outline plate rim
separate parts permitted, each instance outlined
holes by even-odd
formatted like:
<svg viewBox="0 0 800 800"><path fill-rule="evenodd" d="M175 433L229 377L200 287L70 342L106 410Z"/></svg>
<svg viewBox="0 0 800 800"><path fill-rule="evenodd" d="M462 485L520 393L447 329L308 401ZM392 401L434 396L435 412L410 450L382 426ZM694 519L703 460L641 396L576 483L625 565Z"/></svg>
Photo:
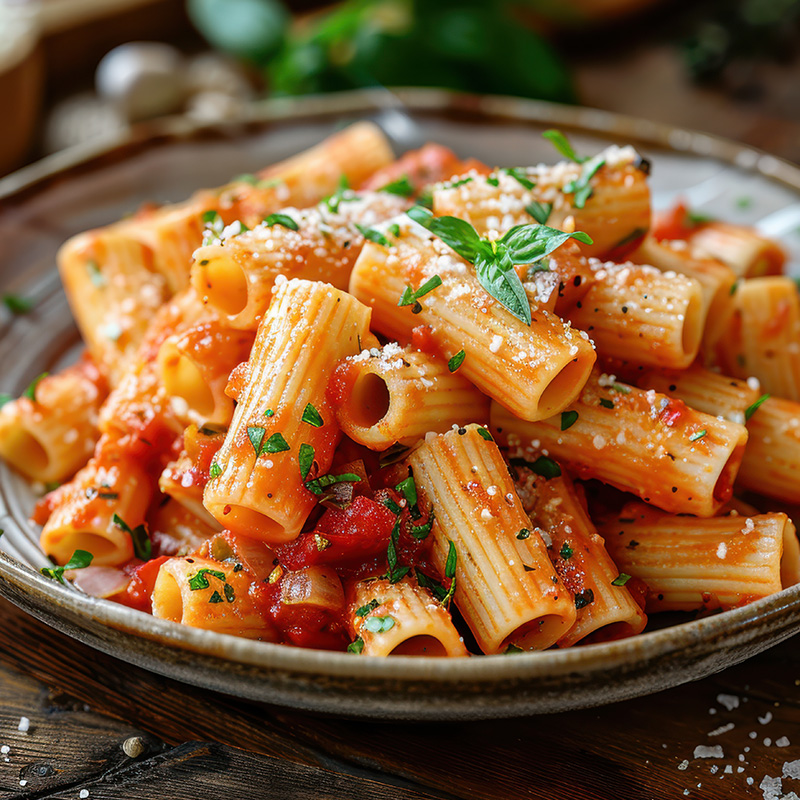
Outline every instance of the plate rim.
<svg viewBox="0 0 800 800"><path fill-rule="evenodd" d="M634 662L648 661L726 636L732 641L751 627L782 621L788 611L800 609L800 583L743 607L617 641L520 654L512 659L497 655L458 659L438 659L427 657L355 658L350 654L260 642L161 620L110 601L94 599L45 578L29 566L0 551L0 590L6 583L86 619L87 624L97 623L183 651L197 652L241 665L313 675L444 684L529 679L579 672L590 675ZM200 123L179 116L141 125L113 140L78 146L47 157L0 179L0 213L10 204L85 169L102 168L104 162L116 163L128 153L206 135L226 139L269 124L360 113L366 117L403 108L414 114L468 114L491 121L553 125L607 138L615 137L668 151L712 158L786 186L800 193L800 166L750 146L713 135L600 110L511 97L466 94L437 89L400 88L392 91L357 90L333 94L267 100L257 103L238 119L222 123ZM2 515L0 522L17 522L8 514Z"/></svg>

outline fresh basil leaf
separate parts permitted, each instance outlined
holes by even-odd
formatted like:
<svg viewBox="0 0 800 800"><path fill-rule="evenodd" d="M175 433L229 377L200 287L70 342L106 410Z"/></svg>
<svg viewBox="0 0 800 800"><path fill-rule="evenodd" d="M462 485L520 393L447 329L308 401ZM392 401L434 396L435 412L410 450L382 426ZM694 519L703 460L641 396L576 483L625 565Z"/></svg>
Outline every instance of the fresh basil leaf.
<svg viewBox="0 0 800 800"><path fill-rule="evenodd" d="M93 554L87 551L81 550L75 550L70 558L64 566L46 567L40 570L41 574L53 580L64 583L63 576L64 572L68 570L87 568L93 562Z"/></svg>
<svg viewBox="0 0 800 800"><path fill-rule="evenodd" d="M367 240L385 247L392 247L391 242L380 232L375 229L355 223L356 228Z"/></svg>
<svg viewBox="0 0 800 800"><path fill-rule="evenodd" d="M514 226L498 241L498 251L500 245L504 245L513 264L528 264L547 256L571 238L586 244L593 244L592 239L586 234L579 231L568 233L543 225L526 224Z"/></svg>
<svg viewBox="0 0 800 800"><path fill-rule="evenodd" d="M616 586L625 586L627 582L631 579L630 575L621 572L611 583L611 585Z"/></svg>
<svg viewBox="0 0 800 800"><path fill-rule="evenodd" d="M458 218L450 216L434 217L430 211L419 206L414 206L406 212L410 218L431 232L443 241L460 256L473 263L477 254L482 250L482 240L471 224Z"/></svg>
<svg viewBox="0 0 800 800"><path fill-rule="evenodd" d="M415 568L415 575L419 585L430 592L439 602L442 602L447 595L447 591L440 582L429 577L423 573L417 568Z"/></svg>
<svg viewBox="0 0 800 800"><path fill-rule="evenodd" d="M372 599L370 602L360 607L355 611L355 615L359 617L364 617L373 610L378 607L379 603L377 599Z"/></svg>
<svg viewBox="0 0 800 800"><path fill-rule="evenodd" d="M43 372L35 378L23 392L23 396L35 403L37 402L36 394L39 383L50 374L47 372Z"/></svg>
<svg viewBox="0 0 800 800"><path fill-rule="evenodd" d="M533 472L547 479L558 477L562 474L561 469L557 462L545 456L540 456L534 461L530 461L524 458L511 458L509 461L512 466L519 466L528 468Z"/></svg>
<svg viewBox="0 0 800 800"><path fill-rule="evenodd" d="M576 593L574 596L575 607L579 610L594 602L594 592L588 588Z"/></svg>
<svg viewBox="0 0 800 800"><path fill-rule="evenodd" d="M2 302L13 315L24 315L31 311L35 305L35 301L29 298L25 298L14 294L4 294L2 297Z"/></svg>
<svg viewBox="0 0 800 800"><path fill-rule="evenodd" d="M135 556L143 561L149 560L152 556L152 543L148 535L146 525L143 523L132 529L119 515L115 513L112 518L113 523L131 537Z"/></svg>
<svg viewBox="0 0 800 800"><path fill-rule="evenodd" d="M359 636L352 642L347 646L347 652L354 654L362 654L364 647L364 643L363 639Z"/></svg>
<svg viewBox="0 0 800 800"><path fill-rule="evenodd" d="M221 581L225 582L226 576L224 572L203 567L198 572L188 578L189 587L191 591L195 591L209 588L210 586L207 575L215 577Z"/></svg>
<svg viewBox="0 0 800 800"><path fill-rule="evenodd" d="M531 190L536 186L535 182L531 181L524 168L504 168L503 171L514 179L527 190Z"/></svg>
<svg viewBox="0 0 800 800"><path fill-rule="evenodd" d="M567 194L574 193L573 204L575 207L580 209L584 208L586 202L593 193L593 189L590 182L592 178L596 173L605 163L605 159L600 154L588 160L583 166L580 176L576 179L569 182L562 187L562 191Z"/></svg>
<svg viewBox="0 0 800 800"><path fill-rule="evenodd" d="M272 434L263 446L261 452L264 453L275 453L287 451L291 449L289 445L284 438L281 433L277 432Z"/></svg>
<svg viewBox="0 0 800 800"><path fill-rule="evenodd" d="M556 129L551 129L544 132L542 136L553 144L557 151L569 159L579 164L583 164L589 158L578 156L566 136L560 131Z"/></svg>
<svg viewBox="0 0 800 800"><path fill-rule="evenodd" d="M547 222L552 211L553 205L552 203L540 203L536 201L533 201L525 207L525 211L529 214L541 225L545 225Z"/></svg>
<svg viewBox="0 0 800 800"><path fill-rule="evenodd" d="M384 185L378 191L386 192L392 194L404 197L410 197L414 194L415 190L407 174L404 174L399 178Z"/></svg>
<svg viewBox="0 0 800 800"><path fill-rule="evenodd" d="M261 448L266 431L262 426L247 426L247 432L248 438L255 452L257 457L261 454Z"/></svg>
<svg viewBox="0 0 800 800"><path fill-rule="evenodd" d="M517 318L527 325L531 325L531 316L530 303L522 283L514 268L513 264L506 254L498 254L499 258L489 258L479 251L474 262L478 280L484 289L497 300Z"/></svg>
<svg viewBox="0 0 800 800"><path fill-rule="evenodd" d="M406 287L398 303L399 308L417 303L419 299L438 287L442 285L442 280L439 275L435 275L422 284L417 290L413 290L410 286Z"/></svg>
<svg viewBox="0 0 800 800"><path fill-rule="evenodd" d="M434 521L434 514L431 510L427 522L418 526L410 525L409 532L412 538L420 540L427 538L432 528Z"/></svg>

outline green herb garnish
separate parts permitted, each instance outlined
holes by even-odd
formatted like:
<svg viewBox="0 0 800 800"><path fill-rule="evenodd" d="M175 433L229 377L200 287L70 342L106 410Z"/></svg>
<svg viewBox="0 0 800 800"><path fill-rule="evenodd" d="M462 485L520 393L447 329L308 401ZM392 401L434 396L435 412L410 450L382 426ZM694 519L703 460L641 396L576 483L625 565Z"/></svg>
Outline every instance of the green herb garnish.
<svg viewBox="0 0 800 800"><path fill-rule="evenodd" d="M361 225L358 223L354 223L356 228L367 240L385 247L392 247L391 242L380 232L376 229Z"/></svg>
<svg viewBox="0 0 800 800"><path fill-rule="evenodd" d="M410 197L414 194L415 190L407 174L404 174L399 178L384 185L378 191L385 192L404 197Z"/></svg>
<svg viewBox="0 0 800 800"><path fill-rule="evenodd" d="M35 378L23 392L22 396L28 398L33 404L37 402L36 394L39 383L50 374L47 372L43 372Z"/></svg>
<svg viewBox="0 0 800 800"><path fill-rule="evenodd" d="M625 586L628 581L630 580L631 576L625 573L620 573L611 583L615 586Z"/></svg>
<svg viewBox="0 0 800 800"><path fill-rule="evenodd" d="M2 297L2 302L13 315L24 315L31 311L35 305L35 301L29 298L25 298L14 294L4 294Z"/></svg>
<svg viewBox="0 0 800 800"><path fill-rule="evenodd" d="M284 227L293 231L299 231L299 224L289 215L278 213L269 214L264 220L264 222L267 226L271 227L275 225L279 225Z"/></svg>
<svg viewBox="0 0 800 800"><path fill-rule="evenodd" d="M143 561L149 560L152 555L152 543L148 535L146 524L142 523L132 530L129 526L119 515L115 513L112 518L113 523L131 537L135 556Z"/></svg>
<svg viewBox="0 0 800 800"><path fill-rule="evenodd" d="M361 617L365 617L369 613L380 605L377 599L373 599L368 603L358 608L355 612L356 616Z"/></svg>
<svg viewBox="0 0 800 800"><path fill-rule="evenodd" d="M745 420L748 421L752 416L765 401L770 398L770 394L764 394L759 398L750 406L746 409L745 414Z"/></svg>
<svg viewBox="0 0 800 800"><path fill-rule="evenodd" d="M413 290L411 286L407 285L397 305L401 307L413 305L412 312L419 313L422 309L419 299L438 287L442 285L442 280L439 275L435 275L423 283L417 290Z"/></svg>
<svg viewBox="0 0 800 800"><path fill-rule="evenodd" d="M301 478L304 482L306 480L314 462L315 454L315 450L313 446L303 442L300 446L298 459Z"/></svg>
<svg viewBox="0 0 800 800"><path fill-rule="evenodd" d="M329 486L340 483L347 482L357 482L361 481L361 476L353 473L344 473L339 475L335 475L327 474L305 483L306 488L313 493L317 495L322 495Z"/></svg>
<svg viewBox="0 0 800 800"><path fill-rule="evenodd" d="M347 652L354 654L361 654L364 648L364 643L363 639L359 636L352 642L347 646Z"/></svg>
<svg viewBox="0 0 800 800"><path fill-rule="evenodd" d="M700 431L693 434L689 437L689 441L693 442L699 440L707 435L707 431L708 430L704 429Z"/></svg>
<svg viewBox="0 0 800 800"><path fill-rule="evenodd" d="M69 560L64 566L48 567L42 568L40 571L42 575L63 584L64 582L63 576L65 571L69 570L86 568L93 562L93 554L83 550L75 550Z"/></svg>
<svg viewBox="0 0 800 800"><path fill-rule="evenodd" d="M513 267L518 264L534 264L572 237L589 245L593 241L583 232L565 233L543 225L519 225L512 228L498 240L492 241L480 237L472 225L456 217L435 217L426 209L416 206L407 212L409 217L436 235L460 256L474 265L477 278L485 290L527 326L531 324L530 304L522 282Z"/></svg>
<svg viewBox="0 0 800 800"><path fill-rule="evenodd" d="M195 591L209 588L210 586L207 576L208 574L224 582L226 581L226 576L224 572L207 568L201 568L194 575L189 577L188 582L191 591Z"/></svg>
<svg viewBox="0 0 800 800"><path fill-rule="evenodd" d="M567 560L575 553L573 549L568 542L564 542L560 549L559 554L562 559Z"/></svg>
<svg viewBox="0 0 800 800"><path fill-rule="evenodd" d="M310 402L305 406L301 420L303 422L318 428L323 426L324 422L321 416L315 407Z"/></svg>
<svg viewBox="0 0 800 800"><path fill-rule="evenodd" d="M561 413L560 424L560 429L564 431L570 428L578 420L579 416L578 412L574 410L569 410Z"/></svg>
<svg viewBox="0 0 800 800"><path fill-rule="evenodd" d="M546 224L552 211L553 203L541 203L534 201L525 207L525 211L536 220L539 224L544 225Z"/></svg>
<svg viewBox="0 0 800 800"><path fill-rule="evenodd" d="M465 360L466 354L463 349L456 354L448 360L448 368L451 373L456 372Z"/></svg>

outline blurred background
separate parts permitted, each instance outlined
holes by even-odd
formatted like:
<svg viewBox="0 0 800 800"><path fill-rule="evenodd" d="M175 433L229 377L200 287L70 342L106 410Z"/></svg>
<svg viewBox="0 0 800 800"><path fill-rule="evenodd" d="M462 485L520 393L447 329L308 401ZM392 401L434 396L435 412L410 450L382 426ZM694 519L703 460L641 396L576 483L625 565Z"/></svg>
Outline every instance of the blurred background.
<svg viewBox="0 0 800 800"><path fill-rule="evenodd" d="M471 92L504 94L586 105L728 136L800 162L800 73L797 56L800 28L800 0L346 0L334 4L303 0L0 0L0 95L6 123L0 127L0 175L42 156L75 145L118 136L136 123L176 113L211 122L232 119L253 100L377 86L436 86Z"/></svg>

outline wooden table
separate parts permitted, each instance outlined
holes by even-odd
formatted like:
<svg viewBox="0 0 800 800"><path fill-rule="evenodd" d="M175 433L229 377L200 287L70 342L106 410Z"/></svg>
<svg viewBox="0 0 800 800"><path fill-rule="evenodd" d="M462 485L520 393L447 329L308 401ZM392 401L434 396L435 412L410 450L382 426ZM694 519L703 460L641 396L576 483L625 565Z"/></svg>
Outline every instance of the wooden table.
<svg viewBox="0 0 800 800"><path fill-rule="evenodd" d="M783 793L800 792L800 649L791 641L716 676L649 697L597 709L508 721L435 724L381 723L328 719L236 700L159 677L88 648L30 618L4 600L0 603L0 800L15 798L118 800L250 800L342 800L395 798L581 800L664 800L668 798L781 798L759 788L765 778L780 778L786 768L799 779L783 778ZM724 757L703 757L698 748L720 747Z"/></svg>

